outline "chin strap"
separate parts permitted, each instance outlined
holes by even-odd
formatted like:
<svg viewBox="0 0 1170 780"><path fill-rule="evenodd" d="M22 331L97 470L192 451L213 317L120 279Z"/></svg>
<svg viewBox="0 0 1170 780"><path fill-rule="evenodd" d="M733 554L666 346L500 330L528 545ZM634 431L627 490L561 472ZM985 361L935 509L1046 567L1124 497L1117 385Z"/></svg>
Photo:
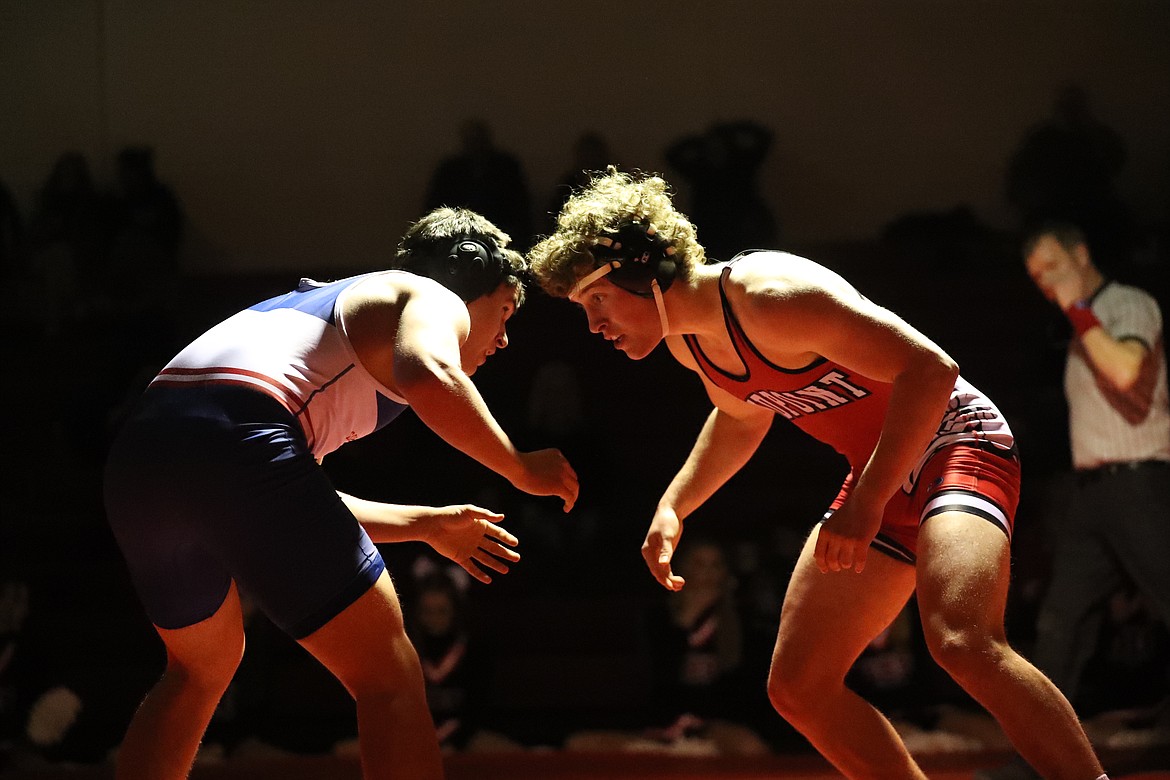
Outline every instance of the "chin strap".
<svg viewBox="0 0 1170 780"><path fill-rule="evenodd" d="M653 296L659 316L663 340L667 336L669 324L661 290L657 280L656 279L651 281L651 288Z"/></svg>

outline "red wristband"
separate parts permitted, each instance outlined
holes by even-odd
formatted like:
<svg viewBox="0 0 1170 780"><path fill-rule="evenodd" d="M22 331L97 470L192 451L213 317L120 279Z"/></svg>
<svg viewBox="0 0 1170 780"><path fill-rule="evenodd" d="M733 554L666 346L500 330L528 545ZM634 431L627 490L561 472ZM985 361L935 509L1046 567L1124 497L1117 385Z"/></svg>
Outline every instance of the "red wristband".
<svg viewBox="0 0 1170 780"><path fill-rule="evenodd" d="M1101 325L1099 320L1093 311L1088 301L1080 300L1072 304L1065 313L1077 337L1081 337L1088 331Z"/></svg>

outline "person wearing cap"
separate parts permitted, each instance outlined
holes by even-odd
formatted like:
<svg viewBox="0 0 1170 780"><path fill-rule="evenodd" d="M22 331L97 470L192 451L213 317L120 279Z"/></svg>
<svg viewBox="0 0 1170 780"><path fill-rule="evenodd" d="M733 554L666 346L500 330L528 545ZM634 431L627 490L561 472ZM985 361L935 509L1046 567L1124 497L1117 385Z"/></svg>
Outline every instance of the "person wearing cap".
<svg viewBox="0 0 1170 780"><path fill-rule="evenodd" d="M239 664L245 646L239 590L335 675L356 701L362 768L366 778L406 777L433 780L442 777L441 755L427 704L419 659L404 630L402 610L376 543L423 540L485 583L519 559L516 538L498 525L503 516L472 505L425 507L374 502L336 492L319 461L342 445L386 426L409 406L438 436L530 494L557 496L569 512L578 492L576 473L557 449L520 452L498 424L469 377L490 355L508 345L507 323L524 298L524 258L506 247L509 238L483 217L465 209L437 208L409 228L399 247L396 268L323 284L305 280L294 291L257 304L224 320L183 349L151 382L111 447L105 475L106 512L147 615L167 648L166 671L136 712L118 752L117 778L186 778L210 718Z"/></svg>
<svg viewBox="0 0 1170 780"><path fill-rule="evenodd" d="M781 252L748 250L723 263L707 259L692 223L672 205L667 183L657 176L625 174L611 167L570 199L559 213L556 231L529 251L532 272L547 293L570 299L584 310L589 328L635 360L646 357L662 340L678 362L697 373L714 405L688 458L660 498L641 551L652 574L668 591L686 586L670 565L688 517L751 458L777 415L838 450L852 467L842 489L803 546L788 586L767 686L773 706L847 777L925 778L886 717L845 686L846 673L871 640L892 622L915 591L928 647L941 666L996 718L1015 746L1045 777L1090 780L1104 773L1073 710L1056 686L1007 644L1002 623L1009 582L1010 543L1020 475L1015 442L1007 422L988 398L958 374L958 366L942 349L899 317L866 298L844 278L810 260Z"/></svg>

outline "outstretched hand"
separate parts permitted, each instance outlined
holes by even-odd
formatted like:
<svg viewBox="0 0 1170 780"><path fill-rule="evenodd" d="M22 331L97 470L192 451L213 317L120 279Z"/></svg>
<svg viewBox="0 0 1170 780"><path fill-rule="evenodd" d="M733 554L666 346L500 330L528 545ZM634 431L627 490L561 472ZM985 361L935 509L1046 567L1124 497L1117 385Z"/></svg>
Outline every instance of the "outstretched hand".
<svg viewBox="0 0 1170 780"><path fill-rule="evenodd" d="M682 533L682 522L673 511L659 510L653 520L641 549L643 557L651 573L662 586L671 591L680 591L685 584L685 578L674 574L671 568L671 560Z"/></svg>
<svg viewBox="0 0 1170 780"><path fill-rule="evenodd" d="M518 539L497 524L503 520L503 515L471 505L456 505L434 509L434 514L430 516L426 539L436 551L458 564L474 578L485 583L491 583L491 577L484 569L504 574L509 571L508 562L514 563L520 560L520 555L511 548L518 546Z"/></svg>

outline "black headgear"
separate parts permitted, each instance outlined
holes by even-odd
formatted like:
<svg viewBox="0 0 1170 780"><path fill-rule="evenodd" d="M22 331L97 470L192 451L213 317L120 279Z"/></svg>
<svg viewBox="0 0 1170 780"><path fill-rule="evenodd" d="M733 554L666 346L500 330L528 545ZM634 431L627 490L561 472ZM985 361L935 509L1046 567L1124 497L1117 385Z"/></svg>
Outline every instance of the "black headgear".
<svg viewBox="0 0 1170 780"><path fill-rule="evenodd" d="M617 261L615 267L606 276L616 286L641 297L652 297L652 282L656 280L661 291L666 292L678 274L678 266L673 257L675 250L668 240L659 235L647 221L627 221L622 223L613 231L604 233L590 251L601 264Z"/></svg>
<svg viewBox="0 0 1170 780"><path fill-rule="evenodd" d="M514 272L508 260L494 240L487 237L462 235L454 237L448 250L423 259L416 264L409 264L408 268L437 281L468 302L492 292Z"/></svg>

